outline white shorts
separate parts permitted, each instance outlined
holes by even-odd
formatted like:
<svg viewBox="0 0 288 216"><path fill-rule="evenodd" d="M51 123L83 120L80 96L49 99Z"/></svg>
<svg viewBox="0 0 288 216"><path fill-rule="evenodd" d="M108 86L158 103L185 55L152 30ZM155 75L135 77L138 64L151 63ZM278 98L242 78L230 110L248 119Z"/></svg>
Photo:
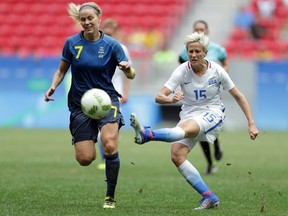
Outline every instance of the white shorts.
<svg viewBox="0 0 288 216"><path fill-rule="evenodd" d="M191 113L183 111L180 112L180 120L177 125L177 126L182 123L190 119L191 119L195 120L198 124L200 128L200 131L198 135L194 138L185 138L181 140L177 141L189 147L190 150L195 146L198 141L206 141L210 143L214 143L215 140L218 136L222 128L225 118L225 113L218 109L211 109L207 110L201 111L196 111Z"/></svg>

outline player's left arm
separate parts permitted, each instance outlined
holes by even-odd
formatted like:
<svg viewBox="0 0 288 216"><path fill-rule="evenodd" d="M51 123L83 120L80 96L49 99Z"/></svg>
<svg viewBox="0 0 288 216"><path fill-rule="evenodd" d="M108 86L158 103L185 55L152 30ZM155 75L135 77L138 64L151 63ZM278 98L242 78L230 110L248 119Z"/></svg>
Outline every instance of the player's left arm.
<svg viewBox="0 0 288 216"><path fill-rule="evenodd" d="M136 74L135 69L132 67L131 66L129 62L125 61L121 61L118 65L119 69L123 71L125 75L128 79L134 79L134 78Z"/></svg>
<svg viewBox="0 0 288 216"><path fill-rule="evenodd" d="M134 79L134 78L136 74L135 70L131 65L126 54L124 49L123 48L120 43L116 42L115 41L115 45L113 50L113 54L119 63L118 64L119 69L123 71L125 75L128 79Z"/></svg>
<svg viewBox="0 0 288 216"><path fill-rule="evenodd" d="M123 104L127 102L129 96L130 86L130 79L126 78L128 77L122 77L125 79L123 80L124 84L123 94L122 96L121 103Z"/></svg>
<svg viewBox="0 0 288 216"><path fill-rule="evenodd" d="M234 98L237 102L241 108L247 119L248 123L248 128L250 137L252 140L256 139L257 135L259 134L259 130L257 128L253 117L252 114L250 106L245 96L235 87L234 87L230 90L229 91L230 93Z"/></svg>

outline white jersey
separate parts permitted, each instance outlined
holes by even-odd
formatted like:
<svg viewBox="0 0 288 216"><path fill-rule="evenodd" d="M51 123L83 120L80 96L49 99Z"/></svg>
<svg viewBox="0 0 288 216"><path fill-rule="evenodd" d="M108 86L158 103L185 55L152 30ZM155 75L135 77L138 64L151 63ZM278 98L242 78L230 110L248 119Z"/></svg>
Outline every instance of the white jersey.
<svg viewBox="0 0 288 216"><path fill-rule="evenodd" d="M122 70L120 70L117 66L114 74L112 78L112 82L117 92L121 94L122 96L124 93L124 81L125 75ZM130 54L127 47L123 44L121 44L122 47L126 55L129 60L130 65L132 65L132 63L130 59Z"/></svg>
<svg viewBox="0 0 288 216"><path fill-rule="evenodd" d="M186 110L187 112L200 111L204 111L208 109L217 109L224 112L225 108L223 103L222 103L220 90L221 84L224 90L229 91L235 86L233 82L226 71L217 63L212 61L208 61L208 68L205 74L201 77L197 76L193 71L191 65L189 61L187 61L177 67L172 74L169 80L164 84L167 88L174 92L179 85L184 94L184 98L182 107L182 111Z"/></svg>

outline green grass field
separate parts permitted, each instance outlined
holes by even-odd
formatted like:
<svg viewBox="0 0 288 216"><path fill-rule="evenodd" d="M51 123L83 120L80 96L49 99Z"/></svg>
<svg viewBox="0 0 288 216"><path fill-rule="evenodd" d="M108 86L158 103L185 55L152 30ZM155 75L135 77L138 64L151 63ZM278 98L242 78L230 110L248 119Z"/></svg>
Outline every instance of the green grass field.
<svg viewBox="0 0 288 216"><path fill-rule="evenodd" d="M262 132L257 141L250 141L246 131L231 133L225 132L221 133L220 139L224 147L224 157L217 165L219 169L215 175L209 176L205 175L206 162L199 146L196 146L190 154L189 159L200 172L206 182L221 200L220 206L215 209L200 211L192 211L192 208L198 206L201 197L195 192L181 176L170 160L170 144L159 142L153 142L140 146L134 144L132 131L121 131L120 150L121 167L116 196L117 208L109 210L102 209L106 186L104 171L97 170L98 159L90 167L80 167L74 159L74 149L71 145L71 138L68 130L40 130L6 129L1 128L0 135L0 215L54 216L99 215L135 216L142 215L152 216L157 215L193 215L232 216L273 215L277 216L288 215L288 171L287 167L288 137L288 132Z"/></svg>

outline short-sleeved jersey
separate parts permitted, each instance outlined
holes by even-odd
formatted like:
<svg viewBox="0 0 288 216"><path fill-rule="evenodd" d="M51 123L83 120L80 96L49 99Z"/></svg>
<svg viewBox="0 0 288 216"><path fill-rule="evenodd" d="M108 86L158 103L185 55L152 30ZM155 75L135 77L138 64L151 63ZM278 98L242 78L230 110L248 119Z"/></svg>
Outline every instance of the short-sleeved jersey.
<svg viewBox="0 0 288 216"><path fill-rule="evenodd" d="M229 91L235 86L228 74L220 65L212 61L208 61L208 68L206 72L203 76L199 77L194 73L192 68L190 62L185 62L177 67L172 74L168 81L164 85L173 92L180 86L182 91L184 95L182 110L187 109L192 112L193 111L197 111L206 110L211 108L221 110L219 111L224 111L226 106L222 103L220 89L222 85L224 90Z"/></svg>
<svg viewBox="0 0 288 216"><path fill-rule="evenodd" d="M81 98L85 91L92 88L98 88L102 89L108 93L110 97L117 97L121 96L115 89L112 82L112 78L115 72L115 69L120 61L129 61L120 43L111 37L101 32L101 36L97 41L93 42L86 40L82 35L82 31L68 38L65 43L62 54L62 60L66 61L70 63L72 76L71 85L68 95L68 106L70 111L79 110L81 107L80 102Z"/></svg>
<svg viewBox="0 0 288 216"><path fill-rule="evenodd" d="M227 58L227 53L224 47L223 47L218 44L211 42L210 41L208 48L208 52L205 58L205 59L219 63ZM184 47L180 55L181 59L185 60L183 61L188 61L188 57L186 48Z"/></svg>

